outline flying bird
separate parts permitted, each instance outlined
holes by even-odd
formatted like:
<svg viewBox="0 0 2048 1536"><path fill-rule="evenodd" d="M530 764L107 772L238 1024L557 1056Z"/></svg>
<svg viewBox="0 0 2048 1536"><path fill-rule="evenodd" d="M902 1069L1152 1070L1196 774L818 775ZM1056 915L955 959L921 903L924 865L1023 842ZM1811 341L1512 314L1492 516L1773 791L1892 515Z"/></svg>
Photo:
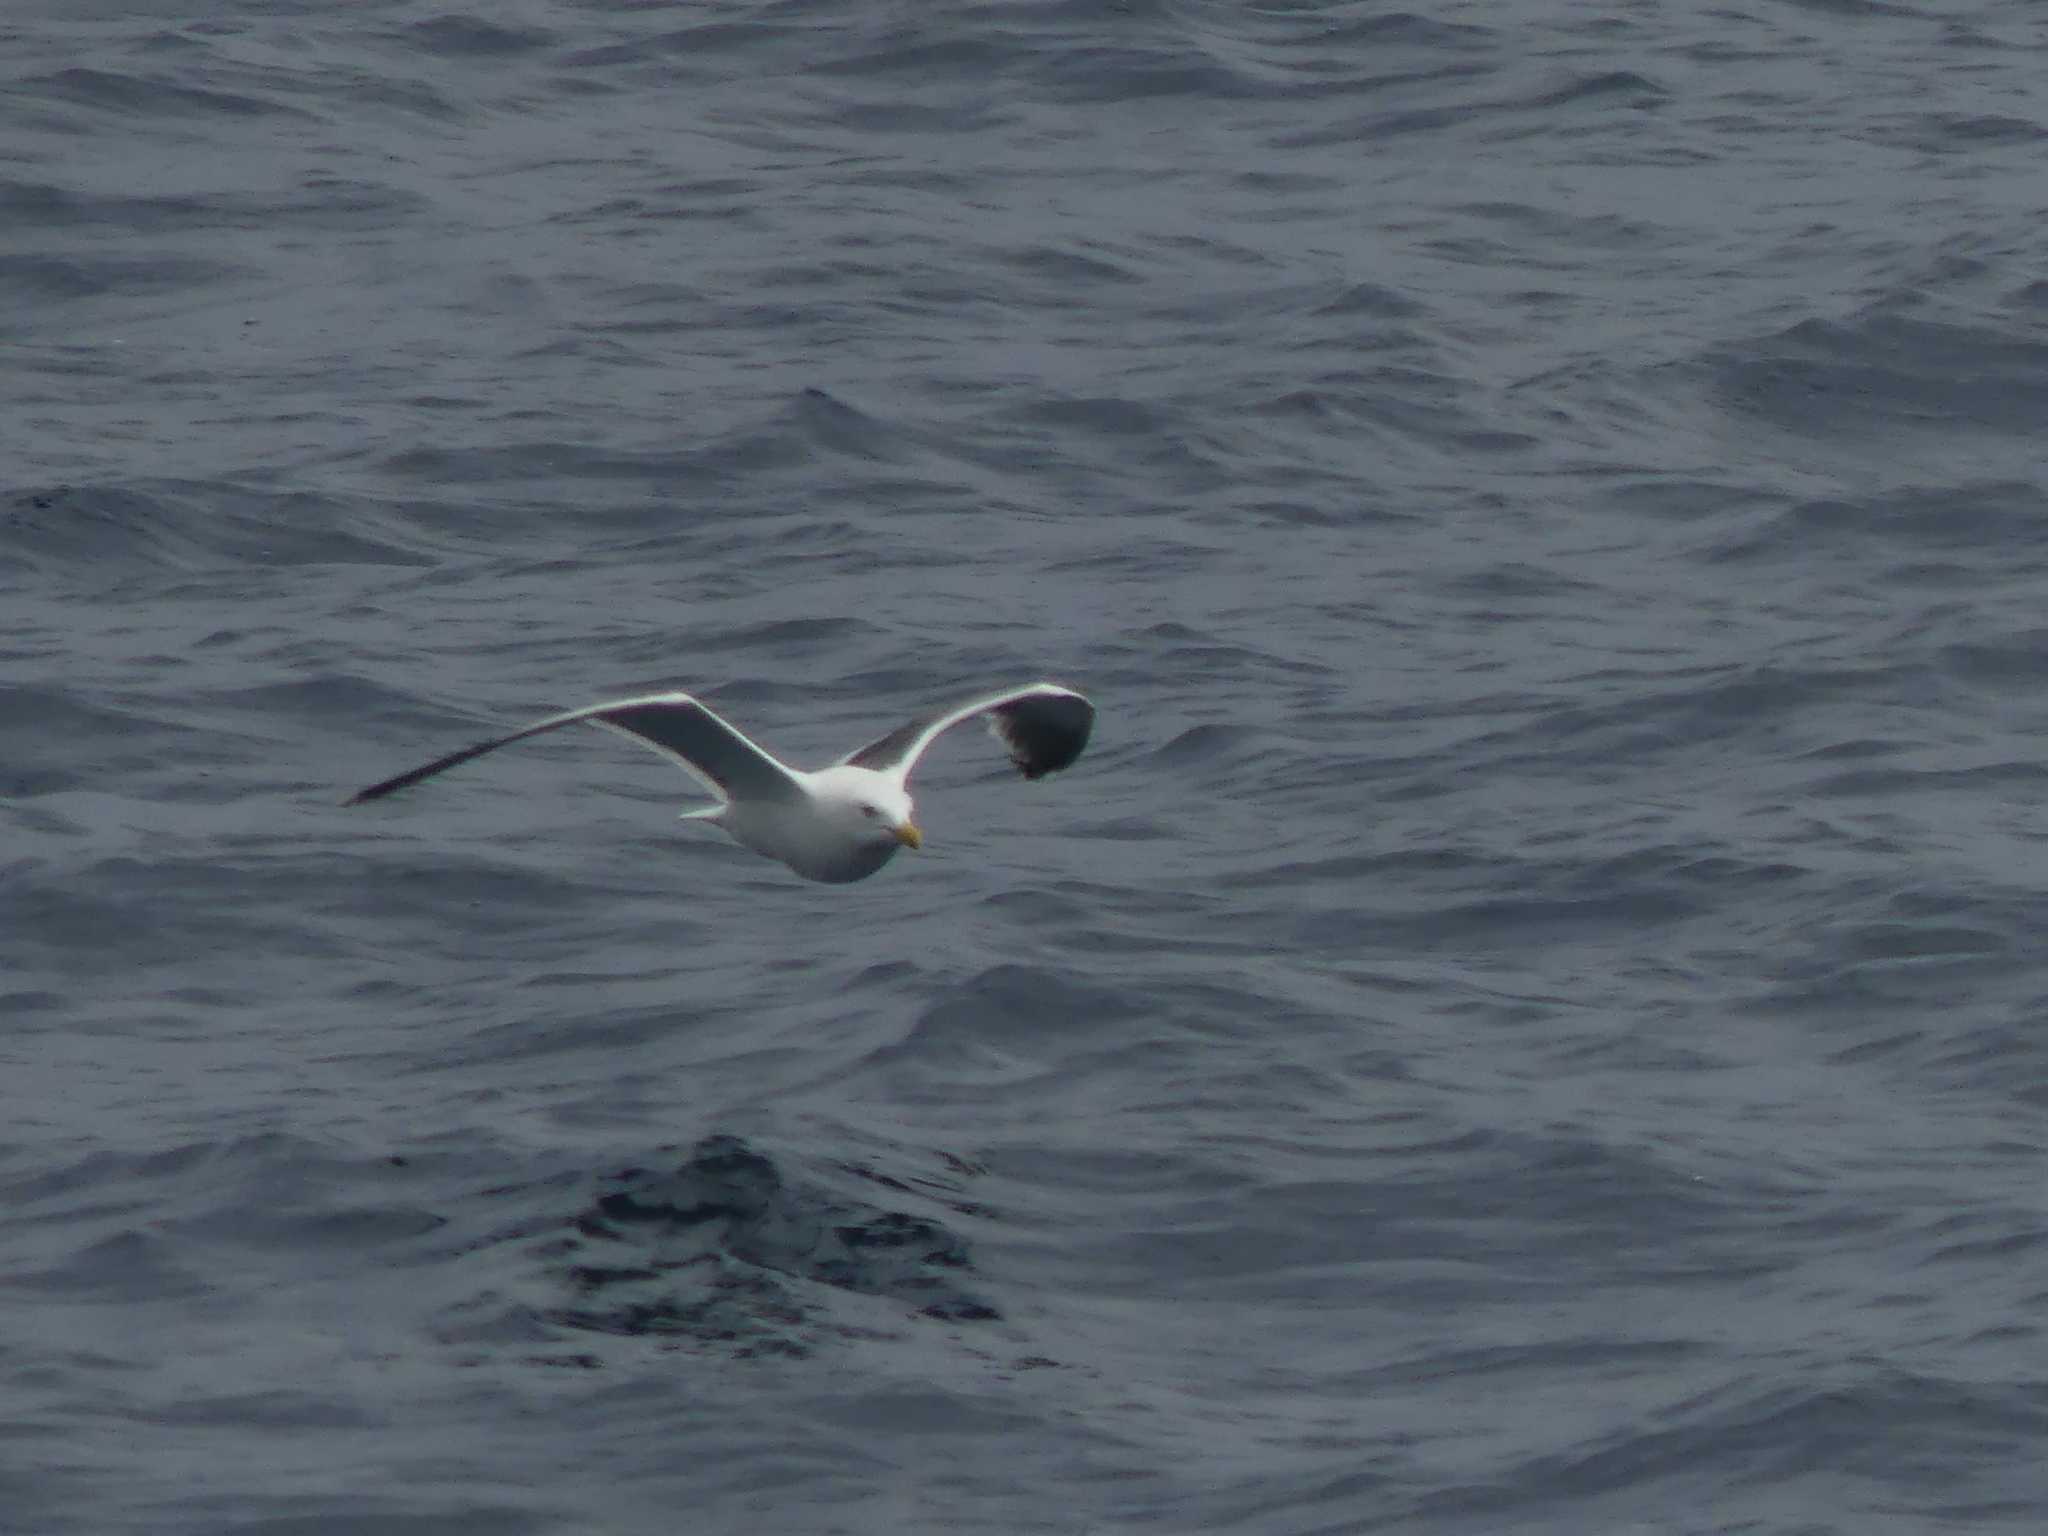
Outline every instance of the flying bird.
<svg viewBox="0 0 2048 1536"><path fill-rule="evenodd" d="M1035 779L1071 766L1087 745L1095 715L1094 706L1077 691L1040 681L913 720L824 768L807 772L778 760L695 697L682 691L605 702L557 714L507 734L467 747L366 788L345 803L352 806L374 801L514 742L580 722L601 726L646 744L684 769L719 798L714 806L683 812L683 819L713 823L743 847L784 864L801 877L828 883L854 882L876 873L902 848L923 846L906 780L923 754L944 731L982 716L1024 778Z"/></svg>

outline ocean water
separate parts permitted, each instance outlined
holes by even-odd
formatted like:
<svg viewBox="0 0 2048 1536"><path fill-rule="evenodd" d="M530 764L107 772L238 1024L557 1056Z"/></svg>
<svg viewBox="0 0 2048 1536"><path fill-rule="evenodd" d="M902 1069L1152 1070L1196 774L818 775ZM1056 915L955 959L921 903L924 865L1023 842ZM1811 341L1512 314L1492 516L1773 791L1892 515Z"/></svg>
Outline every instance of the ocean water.
<svg viewBox="0 0 2048 1536"><path fill-rule="evenodd" d="M2030 4L1862 0L1676 5L752 0L164 4L25 0L0 19L0 1301L0 1530L51 1536L703 1532L1498 1536L2038 1532L2048 1525L2048 964L2042 960L2048 651L2048 35ZM371 808L340 806L362 784L548 711L652 687L693 688L794 760L825 761L934 704L1042 676L1084 687L1102 709L1092 749L1069 773L1024 785L974 731L947 738L918 777L927 847L856 887L812 886L672 816L695 797L668 764L597 732L537 739Z"/></svg>

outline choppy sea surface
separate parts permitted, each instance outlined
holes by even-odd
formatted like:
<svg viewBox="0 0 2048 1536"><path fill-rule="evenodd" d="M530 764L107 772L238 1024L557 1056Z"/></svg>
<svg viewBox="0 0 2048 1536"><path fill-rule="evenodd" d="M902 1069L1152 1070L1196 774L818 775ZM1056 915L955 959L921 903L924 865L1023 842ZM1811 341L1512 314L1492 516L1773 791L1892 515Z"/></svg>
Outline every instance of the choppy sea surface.
<svg viewBox="0 0 2048 1536"><path fill-rule="evenodd" d="M2048 1528L2048 766L2048 218L2048 27L2026 1L1766 0L1747 5L754 0L144 4L19 0L0 33L0 1530L52 1536L596 1533L2022 1533ZM934 704L1043 676L1087 689L1102 709L1091 752L1063 776L1024 785L975 732L946 739L918 777L927 847L856 887L812 886L671 814L696 798L667 763L596 731L535 740L372 808L339 804L357 786L549 711L648 688L693 688L797 762L823 762Z"/></svg>

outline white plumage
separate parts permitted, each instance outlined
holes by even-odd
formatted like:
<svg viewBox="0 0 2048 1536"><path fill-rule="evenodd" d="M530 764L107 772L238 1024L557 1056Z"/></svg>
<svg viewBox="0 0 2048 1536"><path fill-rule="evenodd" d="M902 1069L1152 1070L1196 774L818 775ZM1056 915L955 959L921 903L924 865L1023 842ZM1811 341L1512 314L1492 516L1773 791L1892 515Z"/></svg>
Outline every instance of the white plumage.
<svg viewBox="0 0 2048 1536"><path fill-rule="evenodd" d="M346 803L371 802L513 742L579 722L602 726L644 743L674 761L720 798L718 804L685 815L717 825L741 845L813 880L843 884L873 875L902 847L922 846L906 781L921 755L941 733L967 720L984 716L1023 776L1035 779L1073 764L1087 744L1096 712L1082 694L1044 681L982 698L908 723L823 769L805 772L778 760L689 693L671 692L593 705L552 716L516 731L458 751L364 789Z"/></svg>

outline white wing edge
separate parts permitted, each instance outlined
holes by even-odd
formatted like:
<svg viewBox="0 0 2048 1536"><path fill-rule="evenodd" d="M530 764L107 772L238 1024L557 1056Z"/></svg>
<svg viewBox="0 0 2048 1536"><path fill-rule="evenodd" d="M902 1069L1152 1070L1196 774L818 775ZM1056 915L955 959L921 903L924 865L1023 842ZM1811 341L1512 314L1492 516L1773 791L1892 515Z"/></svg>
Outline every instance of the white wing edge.
<svg viewBox="0 0 2048 1536"><path fill-rule="evenodd" d="M977 699L936 717L922 729L890 767L878 770L892 776L899 785L905 783L920 759L938 737L961 723L981 715L988 715L991 732L1001 743L1003 739L998 719L990 712L1030 697L1070 697L1093 709L1088 699L1077 691L1048 681L1039 681ZM842 763L850 761L892 739L885 737L841 759Z"/></svg>
<svg viewBox="0 0 2048 1536"><path fill-rule="evenodd" d="M575 723L590 722L625 737L671 761L721 801L708 811L719 811L731 797L708 773L680 751L600 716L617 710L655 706L671 706L696 711L778 776L785 784L801 793L804 776L773 756L706 704L687 692L674 691L607 701L554 714L513 732L461 749L360 791L345 804L354 805L383 797L507 745Z"/></svg>

